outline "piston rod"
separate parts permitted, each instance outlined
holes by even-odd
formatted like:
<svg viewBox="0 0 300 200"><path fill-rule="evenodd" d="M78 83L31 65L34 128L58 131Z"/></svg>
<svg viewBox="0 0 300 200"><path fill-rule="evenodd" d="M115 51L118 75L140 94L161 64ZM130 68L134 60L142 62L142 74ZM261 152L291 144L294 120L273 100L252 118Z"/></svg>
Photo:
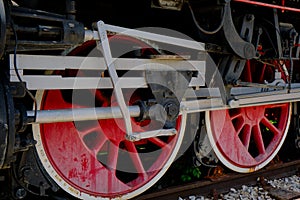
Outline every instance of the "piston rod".
<svg viewBox="0 0 300 200"><path fill-rule="evenodd" d="M121 111L119 107L102 107L100 108L82 108L68 109L46 110L38 110L37 113L36 120L33 122L27 122L30 124L37 123L35 124L44 123L51 123L62 122L79 121L96 120L105 119L118 118L122 118L122 116ZM128 109L131 117L139 117L141 111L139 106L129 106ZM27 115L29 118L33 118L35 112L33 111L27 111Z"/></svg>
<svg viewBox="0 0 300 200"><path fill-rule="evenodd" d="M184 101L181 102L180 109L181 114L184 113L193 113L214 110L243 107L264 105L268 104L281 103L294 102L299 101L300 97L300 84L293 84L293 86L289 93L287 89L280 90L268 91L261 92L263 91L255 89L243 87L243 91L239 90L239 88L235 88L231 99L227 99L228 103L224 103L221 96L217 96L209 98ZM62 122L81 121L94 120L118 118L123 118L120 108L116 106L117 107L112 107L80 108L68 109L46 110L37 110L36 121L29 121L25 124L53 123ZM139 105L127 106L131 117L140 117L141 114L144 114ZM27 117L33 119L35 111L27 111Z"/></svg>

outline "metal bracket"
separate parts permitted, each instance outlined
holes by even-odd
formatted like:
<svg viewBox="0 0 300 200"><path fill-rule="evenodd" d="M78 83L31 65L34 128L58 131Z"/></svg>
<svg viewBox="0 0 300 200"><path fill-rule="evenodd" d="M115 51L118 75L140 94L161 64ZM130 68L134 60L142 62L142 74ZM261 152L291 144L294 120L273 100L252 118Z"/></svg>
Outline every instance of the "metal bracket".
<svg viewBox="0 0 300 200"><path fill-rule="evenodd" d="M227 40L232 49L239 55L237 56L228 56L223 59L221 64L220 71L223 76L225 83L232 83L238 80L240 77L246 63L245 59L249 59L255 57L255 50L254 46L250 43L252 40L254 24L254 15L245 15L243 21L242 27L240 35L236 32L234 25L232 21L231 14L230 14L228 22L224 24L224 33ZM226 11L229 12L230 8L225 9Z"/></svg>
<svg viewBox="0 0 300 200"><path fill-rule="evenodd" d="M176 129L158 129L160 130L146 131L148 132L136 133L131 134L133 135L128 135L127 138L128 140L133 141L137 141L143 139L152 138L150 137L166 136L170 136L178 134Z"/></svg>
<svg viewBox="0 0 300 200"><path fill-rule="evenodd" d="M107 31L104 26L104 22L100 20L97 24L99 35L100 41L97 41L97 45L98 49L101 45L102 47L103 53L107 67L109 74L111 78L114 89L114 92L116 96L117 102L120 108L123 118L125 122L126 132L126 134L130 139L132 135L132 128L130 114L128 109L127 108L122 90L121 86L119 84L119 79L113 60L111 52L107 34Z"/></svg>
<svg viewBox="0 0 300 200"><path fill-rule="evenodd" d="M204 45L200 43L190 40L176 38L157 34L141 31L114 26L110 25L106 25L103 21L97 22L98 36L97 47L104 52L103 53L104 57L111 80L114 88L114 92L124 120L126 129L126 138L131 141L135 141L139 140L143 138L155 137L165 135L172 135L178 132L172 128L170 129L164 129L139 133L133 133L129 110L127 108L124 98L121 85L119 83L119 79L111 52L107 34L107 31L109 31L122 34L151 40L161 42L178 46L181 46L202 51L204 51ZM197 67L194 68L197 69Z"/></svg>
<svg viewBox="0 0 300 200"><path fill-rule="evenodd" d="M167 128L175 127L175 123L179 113L180 107L180 103L189 86L192 76L192 71L146 71L146 79L157 102L159 104L163 107L162 111L164 127ZM155 112L160 112L159 110Z"/></svg>
<svg viewBox="0 0 300 200"><path fill-rule="evenodd" d="M220 72L222 75L225 83L230 84L231 82L231 84L238 80L243 70L246 63L246 60L244 59L240 59L239 57L235 56L228 56L224 58L223 58L220 65Z"/></svg>
<svg viewBox="0 0 300 200"><path fill-rule="evenodd" d="M251 59L255 57L255 49L254 45L247 41L241 38L236 29L232 19L230 3L227 3L224 8L225 16L224 15L225 18L223 28L224 35L230 47L234 52L237 55L242 58L247 59ZM252 34L250 33L253 29L253 27L251 31L249 28L249 33L248 35L251 36ZM250 19L250 21L252 20L254 19ZM249 25L248 28L250 27Z"/></svg>

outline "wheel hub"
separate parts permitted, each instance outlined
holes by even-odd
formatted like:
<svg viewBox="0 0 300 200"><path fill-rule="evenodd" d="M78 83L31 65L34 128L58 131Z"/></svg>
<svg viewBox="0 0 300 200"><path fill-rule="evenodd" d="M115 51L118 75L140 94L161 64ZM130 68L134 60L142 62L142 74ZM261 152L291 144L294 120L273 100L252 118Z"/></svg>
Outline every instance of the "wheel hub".
<svg viewBox="0 0 300 200"><path fill-rule="evenodd" d="M242 115L244 115L246 120L247 120L247 123L257 123L257 121L259 121L264 117L264 113L265 111L264 106L254 106L252 107L243 108L242 111Z"/></svg>

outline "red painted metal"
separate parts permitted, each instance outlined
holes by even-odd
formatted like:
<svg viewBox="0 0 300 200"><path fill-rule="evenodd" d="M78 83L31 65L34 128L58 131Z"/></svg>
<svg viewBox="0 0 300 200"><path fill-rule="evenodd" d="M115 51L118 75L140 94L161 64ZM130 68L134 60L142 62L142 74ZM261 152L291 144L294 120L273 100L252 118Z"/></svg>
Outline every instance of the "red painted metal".
<svg viewBox="0 0 300 200"><path fill-rule="evenodd" d="M288 121L290 113L290 103L286 103L284 104L280 104L257 106L234 109L211 111L210 114L210 121L213 137L216 142L216 146L225 159L234 166L241 168L254 168L264 162L277 150L280 143L284 138L284 134L288 127ZM266 78L270 71L272 66L252 61L247 61L243 76L245 81L253 80L253 82L259 82L263 81L262 77Z"/></svg>
<svg viewBox="0 0 300 200"><path fill-rule="evenodd" d="M245 69L246 71L244 79L246 80L244 81L251 82L252 82L251 69L250 61L249 60L246 62Z"/></svg>
<svg viewBox="0 0 300 200"><path fill-rule="evenodd" d="M40 125L40 129L43 146L51 164L57 173L69 184L80 191L90 195L100 197L115 198L137 190L153 179L166 164L177 142L178 135L152 138L146 139L136 142L130 142L125 139L125 129L124 120L120 119L107 119L103 120L82 122L71 122L47 124ZM71 91L57 90L44 91L41 109L45 110L87 107L87 105L73 102L74 94L68 93ZM78 96L84 99L95 99L96 104L101 107L116 106L117 104L115 98L110 96L110 91L95 90L87 92L85 96ZM134 132L143 132L149 130L154 130L162 127L161 123L151 121L137 122L132 118L132 127ZM124 91L127 104L131 105L150 91L142 90L128 90ZM81 47L81 49L75 49L71 55L77 54L80 55L96 43L88 42L86 47ZM178 117L176 130L180 129L181 118ZM122 38L123 41L132 43L135 39L128 40ZM151 48L144 42L142 47ZM84 72L80 72L80 76L84 76ZM141 42L133 44L141 45ZM70 74L74 74L73 70Z"/></svg>
<svg viewBox="0 0 300 200"><path fill-rule="evenodd" d="M267 65L268 64L263 64L262 71L261 69L262 73L260 75L259 82L262 83L264 82L264 75Z"/></svg>
<svg viewBox="0 0 300 200"><path fill-rule="evenodd" d="M280 9L284 11L300 12L300 9L296 8L289 7L277 5L265 3L260 2L256 1L248 0L233 0L234 2L238 2L250 4L260 6L267 7L275 9Z"/></svg>
<svg viewBox="0 0 300 200"><path fill-rule="evenodd" d="M284 6L285 6L285 0L282 0L282 1L281 5ZM285 10L282 10L282 12L283 14Z"/></svg>
<svg viewBox="0 0 300 200"><path fill-rule="evenodd" d="M227 159L230 162L234 165L240 167L251 168L256 166L268 159L270 155L274 152L282 139L287 126L287 122L289 113L289 103L285 104L281 104L249 107L239 109L214 111L211 112L211 124L216 143L220 151Z"/></svg>

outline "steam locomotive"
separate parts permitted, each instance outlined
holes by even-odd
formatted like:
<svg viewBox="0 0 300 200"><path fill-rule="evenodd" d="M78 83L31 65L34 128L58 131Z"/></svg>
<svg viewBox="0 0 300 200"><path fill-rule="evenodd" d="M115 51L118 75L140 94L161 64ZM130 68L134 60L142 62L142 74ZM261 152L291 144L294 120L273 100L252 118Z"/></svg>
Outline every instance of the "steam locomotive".
<svg viewBox="0 0 300 200"><path fill-rule="evenodd" d="M192 147L194 152L192 156L200 163L220 162L231 170L243 173L249 173L263 168L277 155L287 137L292 138L289 142L296 149L300 148L299 122L300 72L299 64L300 46L300 0L133 0L129 1L59 0L0 0L0 48L1 64L0 71L0 199L48 198L53 199L130 199L146 191L164 176L170 166L183 152Z"/></svg>

